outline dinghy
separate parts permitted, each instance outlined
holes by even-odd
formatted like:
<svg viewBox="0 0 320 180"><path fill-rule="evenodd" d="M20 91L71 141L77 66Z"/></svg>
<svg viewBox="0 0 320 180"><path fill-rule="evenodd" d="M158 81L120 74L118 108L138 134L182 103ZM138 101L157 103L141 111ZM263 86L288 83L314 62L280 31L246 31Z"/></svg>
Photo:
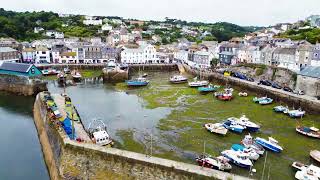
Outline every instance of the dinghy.
<svg viewBox="0 0 320 180"><path fill-rule="evenodd" d="M310 152L310 156L315 160L320 163L320 151L316 150L311 150Z"/></svg>
<svg viewBox="0 0 320 180"><path fill-rule="evenodd" d="M296 130L297 132L307 136L316 138L320 138L320 133L319 129L318 129L314 127L305 127L300 126L296 127Z"/></svg>
<svg viewBox="0 0 320 180"><path fill-rule="evenodd" d="M240 142L247 148L251 148L256 151L259 155L263 155L265 151L265 149L260 145L254 142L253 137L249 134L244 136L246 137Z"/></svg>
<svg viewBox="0 0 320 180"><path fill-rule="evenodd" d="M187 82L188 78L185 77L181 75L175 75L169 78L171 79L169 81L174 84L179 84Z"/></svg>
<svg viewBox="0 0 320 180"><path fill-rule="evenodd" d="M213 123L208 123L204 125L207 130L213 133L224 135L226 135L228 131L229 130L222 125L224 124L219 123L211 124Z"/></svg>
<svg viewBox="0 0 320 180"><path fill-rule="evenodd" d="M226 150L220 153L222 154L222 155L230 160L230 162L231 162L240 167L246 168L249 169L253 166L253 164L247 155L242 152L243 151Z"/></svg>
<svg viewBox="0 0 320 180"><path fill-rule="evenodd" d="M304 164L299 162L293 162L292 167L296 169L297 170L302 170L303 166L304 168L308 167Z"/></svg>
<svg viewBox="0 0 320 180"><path fill-rule="evenodd" d="M282 147L278 145L278 141L271 137L270 136L268 140L267 140L263 138L257 137L255 140L257 144L259 144L265 148L275 152L280 153L283 149Z"/></svg>
<svg viewBox="0 0 320 180"><path fill-rule="evenodd" d="M72 77L74 81L80 81L82 77L82 76L79 71L74 70L74 71L71 72Z"/></svg>
<svg viewBox="0 0 320 180"><path fill-rule="evenodd" d="M197 163L198 161L199 166L205 167L218 170L223 171L229 172L232 168L232 167L228 162L230 161L226 158L222 157L209 157L205 155L200 155L200 156L196 158Z"/></svg>
<svg viewBox="0 0 320 180"><path fill-rule="evenodd" d="M243 146L239 144L233 144L231 148L232 149L236 151L241 151L249 157L249 159L254 160L258 160L259 156L260 157L258 153L254 150L251 148L246 148Z"/></svg>
<svg viewBox="0 0 320 180"><path fill-rule="evenodd" d="M224 89L224 91L214 93L214 96L218 99L220 100L227 101L231 100L233 97L233 89L231 88L228 88Z"/></svg>

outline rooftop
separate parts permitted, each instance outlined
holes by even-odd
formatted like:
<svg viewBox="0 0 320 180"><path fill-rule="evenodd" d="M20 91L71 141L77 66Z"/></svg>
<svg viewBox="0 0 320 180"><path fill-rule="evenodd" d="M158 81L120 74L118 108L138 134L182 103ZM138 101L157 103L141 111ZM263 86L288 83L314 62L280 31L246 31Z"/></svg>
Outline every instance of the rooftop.
<svg viewBox="0 0 320 180"><path fill-rule="evenodd" d="M304 76L316 78L320 79L320 67L318 66L308 66L305 68L299 73L297 74Z"/></svg>
<svg viewBox="0 0 320 180"><path fill-rule="evenodd" d="M29 71L29 69L34 65L32 64L16 63L7 62L3 62L1 66L0 65L0 70L14 71L17 72L23 72L25 73Z"/></svg>

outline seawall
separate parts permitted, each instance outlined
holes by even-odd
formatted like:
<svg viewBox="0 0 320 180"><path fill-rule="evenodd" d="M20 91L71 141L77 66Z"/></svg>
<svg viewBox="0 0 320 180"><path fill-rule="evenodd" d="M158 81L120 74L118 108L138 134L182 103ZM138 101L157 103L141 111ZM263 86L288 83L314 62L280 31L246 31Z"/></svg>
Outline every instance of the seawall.
<svg viewBox="0 0 320 180"><path fill-rule="evenodd" d="M42 93L38 93L34 106L34 120L36 125L46 164L48 168L51 179L138 179L150 179L154 180L161 179L221 179L225 180L237 179L241 180L247 178L190 164L183 163L160 158L147 156L143 154L112 148L99 146L90 142L79 142L70 140L63 130L59 129L49 115L48 111L44 102L41 97Z"/></svg>

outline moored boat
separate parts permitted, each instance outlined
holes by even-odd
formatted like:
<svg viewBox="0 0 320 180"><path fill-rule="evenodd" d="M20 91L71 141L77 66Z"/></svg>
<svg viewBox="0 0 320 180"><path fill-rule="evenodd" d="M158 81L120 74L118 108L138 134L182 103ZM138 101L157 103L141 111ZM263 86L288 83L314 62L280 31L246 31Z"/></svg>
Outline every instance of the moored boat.
<svg viewBox="0 0 320 180"><path fill-rule="evenodd" d="M187 82L188 80L189 79L181 75L175 75L169 78L171 79L169 81L174 84L178 84Z"/></svg>
<svg viewBox="0 0 320 180"><path fill-rule="evenodd" d="M141 76L145 78L149 75L146 73L145 73Z"/></svg>
<svg viewBox="0 0 320 180"><path fill-rule="evenodd" d="M253 100L253 102L258 103L263 100L267 98L268 97L263 97L257 98L259 97L254 97Z"/></svg>
<svg viewBox="0 0 320 180"><path fill-rule="evenodd" d="M247 155L245 155L242 151L226 150L221 152L222 155L230 160L230 162L231 162L240 167L241 167L249 169L253 166L253 164Z"/></svg>
<svg viewBox="0 0 320 180"><path fill-rule="evenodd" d="M271 104L273 101L273 99L269 98L265 98L267 99L264 99L260 101L259 100L259 104L264 105Z"/></svg>
<svg viewBox="0 0 320 180"><path fill-rule="evenodd" d="M72 75L73 80L78 81L80 81L82 78L82 74L81 76L80 72L76 71L72 71L71 75Z"/></svg>
<svg viewBox="0 0 320 180"><path fill-rule="evenodd" d="M311 164L311 165L306 166L302 166L301 169L302 170L297 171L295 175L295 178L299 180L319 180L320 178L320 168L316 166Z"/></svg>
<svg viewBox="0 0 320 180"><path fill-rule="evenodd" d="M189 86L192 87L199 87L206 86L210 83L208 81L204 80L200 80L200 81L196 79L198 78L194 78L194 81L188 83Z"/></svg>
<svg viewBox="0 0 320 180"><path fill-rule="evenodd" d="M246 148L243 146L239 144L233 144L231 148L232 149L236 151L241 151L249 157L249 159L254 160L258 160L258 159L260 156L256 151L251 148Z"/></svg>
<svg viewBox="0 0 320 180"><path fill-rule="evenodd" d="M307 127L300 126L296 127L296 130L297 132L307 136L316 138L320 138L320 133L319 129L318 129L314 127Z"/></svg>
<svg viewBox="0 0 320 180"><path fill-rule="evenodd" d="M243 126L249 131L254 132L258 131L260 128L260 126L255 123L254 123L250 121L249 120L245 115L243 115L239 118L232 117L227 119L229 121L234 121Z"/></svg>
<svg viewBox="0 0 320 180"><path fill-rule="evenodd" d="M207 85L209 86L199 87L198 86L198 91L203 93L208 92L212 92L217 90L218 88L214 86L211 84Z"/></svg>
<svg viewBox="0 0 320 180"><path fill-rule="evenodd" d="M256 151L259 155L263 155L265 151L265 149L260 145L256 143L255 142L253 139L253 137L249 134L244 136L246 137L240 142L247 148L251 148Z"/></svg>
<svg viewBox="0 0 320 180"><path fill-rule="evenodd" d="M218 170L223 171L229 172L232 168L232 167L229 163L228 164L229 160L223 157L209 157L204 155L200 155L200 156L196 158L197 163L198 161L199 166L205 167Z"/></svg>
<svg viewBox="0 0 320 180"><path fill-rule="evenodd" d="M228 120L224 122L223 125L224 127L228 129L238 133L242 133L245 128L245 127L241 125L236 122L232 121L228 121Z"/></svg>
<svg viewBox="0 0 320 180"><path fill-rule="evenodd" d="M247 97L249 95L245 92L240 92L239 91L238 96L243 97Z"/></svg>
<svg viewBox="0 0 320 180"><path fill-rule="evenodd" d="M286 113L291 117L296 118L300 118L304 116L305 115L305 111L303 111L300 109L296 110L290 110Z"/></svg>
<svg viewBox="0 0 320 180"><path fill-rule="evenodd" d="M219 123L211 124L213 123L208 123L203 126L209 131L213 133L224 135L226 135L228 131L229 130L222 125L224 124Z"/></svg>
<svg viewBox="0 0 320 180"><path fill-rule="evenodd" d="M299 162L293 162L292 165L292 167L296 169L297 170L302 170L303 167L307 168L305 167L308 167L304 164Z"/></svg>
<svg viewBox="0 0 320 180"><path fill-rule="evenodd" d="M218 99L220 100L227 101L231 100L233 97L233 89L231 88L228 88L224 89L224 91L214 93L214 96Z"/></svg>
<svg viewBox="0 0 320 180"><path fill-rule="evenodd" d="M57 75L58 79L58 83L61 84L65 84L66 82L67 75L65 73L61 72Z"/></svg>
<svg viewBox="0 0 320 180"><path fill-rule="evenodd" d="M63 69L63 72L66 74L70 74L71 71L69 71L71 70L67 67Z"/></svg>
<svg viewBox="0 0 320 180"><path fill-rule="evenodd" d="M283 152L283 148L282 147L278 145L278 141L271 137L270 136L268 140L267 140L263 138L257 137L255 140L256 143L259 144L265 148L275 152L280 153L282 150Z"/></svg>
<svg viewBox="0 0 320 180"><path fill-rule="evenodd" d="M140 77L135 79L129 80L126 81L126 82L128 86L145 86L149 84L149 81L145 78Z"/></svg>
<svg viewBox="0 0 320 180"><path fill-rule="evenodd" d="M104 123L100 120L95 119L91 122L90 122L88 130L88 133L93 142L98 145L103 146L109 145L112 146L114 142L113 141L110 137L108 133L107 132L107 128Z"/></svg>
<svg viewBox="0 0 320 180"><path fill-rule="evenodd" d="M320 163L320 151L316 150L311 150L310 153L310 157L311 157L315 160Z"/></svg>
<svg viewBox="0 0 320 180"><path fill-rule="evenodd" d="M281 106L276 106L272 109L276 112L283 112L284 113L288 111L288 107L283 106L279 105Z"/></svg>

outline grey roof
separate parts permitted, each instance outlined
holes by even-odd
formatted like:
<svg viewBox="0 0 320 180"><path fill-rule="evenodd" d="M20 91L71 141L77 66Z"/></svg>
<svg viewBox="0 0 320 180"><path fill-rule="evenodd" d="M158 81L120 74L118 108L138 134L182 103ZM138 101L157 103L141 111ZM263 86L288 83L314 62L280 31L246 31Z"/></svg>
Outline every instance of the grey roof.
<svg viewBox="0 0 320 180"><path fill-rule="evenodd" d="M299 75L311 77L315 78L319 78L320 80L320 67L318 66L308 66L301 71L300 72L299 74L298 72Z"/></svg>
<svg viewBox="0 0 320 180"><path fill-rule="evenodd" d="M274 52L276 54L282 54L295 55L296 49L297 48L282 48L278 47L280 48L276 48Z"/></svg>
<svg viewBox="0 0 320 180"><path fill-rule="evenodd" d="M0 47L0 52L13 52L18 51L10 47Z"/></svg>
<svg viewBox="0 0 320 180"><path fill-rule="evenodd" d="M232 52L226 51L222 51L224 52L220 52L219 54L226 55L231 55L229 56L234 55Z"/></svg>
<svg viewBox="0 0 320 180"><path fill-rule="evenodd" d="M0 70L5 70L19 72L23 72L25 73L29 71L29 69L34 65L32 64L16 63L7 62L3 62L1 66L0 65Z"/></svg>

